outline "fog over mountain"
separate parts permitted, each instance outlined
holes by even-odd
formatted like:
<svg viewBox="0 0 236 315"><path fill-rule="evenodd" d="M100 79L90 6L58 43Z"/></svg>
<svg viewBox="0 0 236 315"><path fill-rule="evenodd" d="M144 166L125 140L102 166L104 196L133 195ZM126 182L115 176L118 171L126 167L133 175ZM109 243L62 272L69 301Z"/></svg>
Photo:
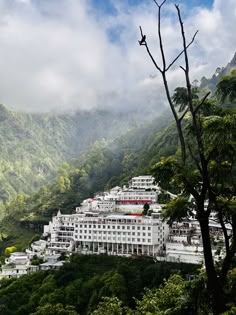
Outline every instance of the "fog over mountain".
<svg viewBox="0 0 236 315"><path fill-rule="evenodd" d="M106 11L101 9L98 4L91 0L55 0L47 1L25 0L0 0L0 67L1 71L0 84L0 102L17 110L36 111L43 111L75 109L105 108L110 107L125 109L130 108L141 108L150 104L155 105L157 109L163 104L162 85L144 49L138 45L139 33L139 24L142 26L155 56L159 61L156 40L156 9L153 1L132 1L136 4L131 5L131 1L109 1L111 8ZM188 40L192 37L195 30L199 29L198 37L190 52L192 68L192 79L199 79L214 72L216 67L221 66L231 59L234 53L236 45L236 40L233 27L236 14L236 2L232 0L215 0L212 5L204 6L201 1L191 1L192 5L187 10L183 0L181 6L184 17ZM170 62L179 49L179 35L173 2L168 1L164 11L163 24L164 43L167 51L167 58ZM169 74L173 87L182 74L179 68L180 60Z"/></svg>

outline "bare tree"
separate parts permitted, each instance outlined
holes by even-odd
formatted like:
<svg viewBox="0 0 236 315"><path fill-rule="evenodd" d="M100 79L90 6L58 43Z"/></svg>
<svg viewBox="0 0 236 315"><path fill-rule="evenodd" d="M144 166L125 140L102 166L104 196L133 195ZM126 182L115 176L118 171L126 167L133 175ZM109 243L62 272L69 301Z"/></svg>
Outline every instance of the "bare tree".
<svg viewBox="0 0 236 315"><path fill-rule="evenodd" d="M232 179L230 187L230 192L226 192L225 188L219 181L217 182L211 170L211 165L213 161L223 161L220 155L217 145L210 150L207 147L207 132L204 131L204 122L200 112L206 103L210 93L206 93L203 98L194 103L194 97L190 79L190 70L188 52L189 47L193 44L198 31L195 32L190 42L187 43L184 26L179 5L175 5L182 39L182 48L179 54L169 63L167 63L163 42L161 27L161 10L166 1L165 0L160 4L155 0L153 0L157 8L158 16L158 39L161 58L161 65L156 61L151 52L141 26L140 27L141 39L138 44L145 47L148 54L155 67L162 77L167 99L174 117L180 143L181 153L181 160L175 163L175 171L178 172L184 187L185 192L192 195L194 199L197 215L201 230L207 278L207 286L209 294L212 300L212 307L214 314L220 314L225 310L224 291L224 286L226 277L236 250L236 215L231 211L227 217L232 225L232 236L228 235L228 231L226 227L226 219L225 210L234 199L235 195L235 187ZM187 107L179 114L171 94L167 78L167 73L182 55L184 62L184 66L179 66L183 71L185 78L185 86L187 101ZM226 255L222 264L221 270L218 272L215 265L212 253L212 247L209 228L209 219L212 209L217 210L219 221L223 231L225 243ZM187 112L190 117L193 140L195 147L193 149L187 138L184 128L184 122ZM194 168L198 174L198 181L193 183L188 173L188 164L194 165ZM227 158L231 166L231 176L234 161L228 156ZM208 119L208 125L213 124L212 120ZM218 126L220 122L219 117Z"/></svg>

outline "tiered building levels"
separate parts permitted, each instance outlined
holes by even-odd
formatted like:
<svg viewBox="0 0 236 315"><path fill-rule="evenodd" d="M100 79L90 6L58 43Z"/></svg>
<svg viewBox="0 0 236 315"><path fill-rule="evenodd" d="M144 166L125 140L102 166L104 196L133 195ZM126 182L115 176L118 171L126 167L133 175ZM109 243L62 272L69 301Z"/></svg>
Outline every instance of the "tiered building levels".
<svg viewBox="0 0 236 315"><path fill-rule="evenodd" d="M88 212L83 214L63 215L59 212L57 216L53 217L52 221L49 226L45 226L44 232L50 236L48 247L49 252L55 254L64 251L73 251L81 253L96 254L105 253L111 255L128 255L126 256L136 255L157 256L163 252L168 236L169 227L159 219L149 216L115 214L101 214Z"/></svg>

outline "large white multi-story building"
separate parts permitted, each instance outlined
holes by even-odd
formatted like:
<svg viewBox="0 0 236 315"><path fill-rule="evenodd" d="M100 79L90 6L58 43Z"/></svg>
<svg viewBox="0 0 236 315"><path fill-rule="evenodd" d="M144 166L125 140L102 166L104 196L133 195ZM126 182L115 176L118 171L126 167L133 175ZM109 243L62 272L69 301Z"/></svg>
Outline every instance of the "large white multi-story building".
<svg viewBox="0 0 236 315"><path fill-rule="evenodd" d="M48 251L51 253L57 253L65 251L69 252L72 251L89 254L96 253L106 253L110 255L138 255L157 256L163 252L168 235L168 225L164 223L158 218L151 216L127 215L114 213L109 215L88 212L83 214L64 215L58 212L57 216L53 217L52 221L45 228L44 233L49 235Z"/></svg>

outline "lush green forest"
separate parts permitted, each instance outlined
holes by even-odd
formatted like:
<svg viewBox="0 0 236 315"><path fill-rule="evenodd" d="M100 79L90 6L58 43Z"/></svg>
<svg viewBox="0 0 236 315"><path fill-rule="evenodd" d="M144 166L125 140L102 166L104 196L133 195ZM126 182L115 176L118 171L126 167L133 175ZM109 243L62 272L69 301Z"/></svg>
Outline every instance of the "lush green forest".
<svg viewBox="0 0 236 315"><path fill-rule="evenodd" d="M105 297L116 298L121 302L123 306L129 308L132 314L136 314L135 309L138 308L137 314L157 314L156 311L159 308L164 311L173 306L172 312L167 314L194 314L194 310L199 307L198 303L201 298L204 302L204 288L195 296L195 290L203 285L202 280L196 280L189 282L186 277L190 275L193 277L199 273L199 266L182 264L164 263L156 263L150 259L130 259L118 257L104 256L74 256L70 257L70 261L57 271L38 272L31 275L23 276L16 280L7 280L1 282L0 293L0 313L6 315L51 314L50 311L54 310L54 314L74 314L69 313L69 308L80 315L93 313L97 308L99 302L102 302ZM155 306L147 301L151 298L156 301L160 299ZM68 313L59 313L60 309L67 309ZM165 282L169 277L175 273L177 274ZM113 311L109 314L122 314ZM159 291L155 289L162 285ZM56 304L59 310L56 313ZM120 306L119 302L114 305ZM106 310L104 314L108 314Z"/></svg>
<svg viewBox="0 0 236 315"><path fill-rule="evenodd" d="M135 124L140 123L140 113L134 110L130 112L107 110L82 111L60 114L30 114L12 111L1 105L0 108L0 197L0 206L5 202L11 200L18 193L30 194L36 191L56 176L59 167L63 162L67 162L76 158L93 143L98 140L108 141L119 136L135 126ZM147 112L146 119L150 119L150 116Z"/></svg>

